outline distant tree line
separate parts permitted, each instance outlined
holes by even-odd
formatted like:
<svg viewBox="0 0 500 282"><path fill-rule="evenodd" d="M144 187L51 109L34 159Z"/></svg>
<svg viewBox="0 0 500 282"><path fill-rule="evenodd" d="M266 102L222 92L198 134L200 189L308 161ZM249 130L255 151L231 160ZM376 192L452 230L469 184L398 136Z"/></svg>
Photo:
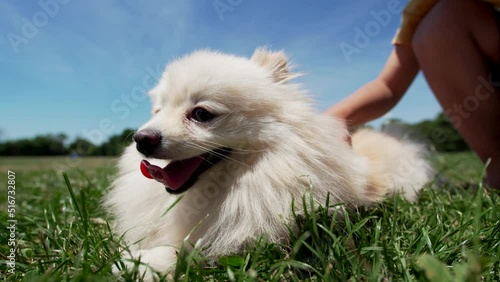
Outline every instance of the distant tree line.
<svg viewBox="0 0 500 282"><path fill-rule="evenodd" d="M434 119L421 121L415 124L408 124L396 119L391 120L384 125L387 127L394 127L395 123L397 128L398 123L403 132L412 140L429 145L435 150L439 152L457 152L470 150L468 145L449 120L444 113L439 113Z"/></svg>
<svg viewBox="0 0 500 282"><path fill-rule="evenodd" d="M130 129L126 129L120 134L111 136L107 141L99 145L97 145L82 137L78 137L68 145L67 142L68 137L64 134L51 134L41 135L31 138L13 140L0 143L0 155L5 156L31 156L38 155L49 156L75 154L82 156L115 156L120 154L124 148L132 142L134 130Z"/></svg>
<svg viewBox="0 0 500 282"><path fill-rule="evenodd" d="M23 155L58 155L77 154L81 156L114 156L119 155L126 146L131 143L134 131L131 129L126 129L120 134L111 136L107 141L99 145L94 144L85 138L79 137L70 143L66 145L67 136L64 134L54 134L42 135L29 139L23 139L8 141L0 143L0 155L6 156ZM408 134L411 139L425 143L431 146L438 152L453 152L470 150L468 146L461 136L442 112L431 120L425 120L415 124L407 124L399 120L390 120L385 127L401 125Z"/></svg>
<svg viewBox="0 0 500 282"><path fill-rule="evenodd" d="M444 113L440 113L432 120L426 120L410 126L410 127L414 132L416 140L422 140L426 141L434 147L436 151L443 152L452 152L467 151L471 149L449 120Z"/></svg>

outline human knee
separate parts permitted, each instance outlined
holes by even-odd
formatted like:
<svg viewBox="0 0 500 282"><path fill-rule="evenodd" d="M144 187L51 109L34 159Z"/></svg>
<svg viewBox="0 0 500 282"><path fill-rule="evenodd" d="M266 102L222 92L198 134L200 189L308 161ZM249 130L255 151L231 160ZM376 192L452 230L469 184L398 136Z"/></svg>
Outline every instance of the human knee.
<svg viewBox="0 0 500 282"><path fill-rule="evenodd" d="M466 21L470 20L471 15L471 11L475 11L481 8L476 0L440 0L424 17L416 29L412 39L412 47L417 57L428 52L439 52L438 48L443 48L448 50L449 45L454 44L453 37L462 32L468 32L468 26Z"/></svg>

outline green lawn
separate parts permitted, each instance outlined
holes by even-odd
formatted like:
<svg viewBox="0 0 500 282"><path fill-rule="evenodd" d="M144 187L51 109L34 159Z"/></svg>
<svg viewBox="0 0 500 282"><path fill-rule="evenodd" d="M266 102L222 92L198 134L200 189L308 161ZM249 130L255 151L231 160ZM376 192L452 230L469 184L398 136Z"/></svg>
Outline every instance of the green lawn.
<svg viewBox="0 0 500 282"><path fill-rule="evenodd" d="M28 172L36 171L59 170L70 171L76 169L99 169L107 167L112 168L116 162L116 158L110 157L95 157L73 158L67 156L57 157L3 157L0 160L0 171L5 171L9 169L14 171L23 172L30 171Z"/></svg>
<svg viewBox="0 0 500 282"><path fill-rule="evenodd" d="M290 245L278 246L256 241L256 246L241 256L222 258L217 267L205 267L201 255L181 253L175 279L201 281L211 280L222 281L347 281L500 281L500 212L498 191L479 189L470 183L480 183L482 163L470 153L438 155L433 160L441 178L435 181L441 188L426 188L417 203L410 203L396 196L372 209L343 214L342 220L332 221L326 210L310 206L310 216L297 219L300 229L293 237ZM16 262L15 273L10 275L7 263L11 254L9 244L10 231L3 227L0 232L0 275L8 281L115 281L110 268L118 258L119 243L102 219L107 219L98 203L114 176L116 159L94 158L75 160L64 158L1 158L0 182L8 184L7 170L15 171L15 210L17 247L14 252ZM8 227L7 192L3 188L0 197L0 221ZM124 275L124 280L133 280L136 274L131 272ZM60 170L67 171L69 183L65 182Z"/></svg>

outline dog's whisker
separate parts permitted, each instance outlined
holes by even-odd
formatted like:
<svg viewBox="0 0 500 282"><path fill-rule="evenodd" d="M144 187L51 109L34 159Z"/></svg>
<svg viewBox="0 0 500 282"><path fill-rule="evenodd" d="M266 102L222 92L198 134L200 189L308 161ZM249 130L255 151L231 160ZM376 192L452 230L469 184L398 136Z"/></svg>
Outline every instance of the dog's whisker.
<svg viewBox="0 0 500 282"><path fill-rule="evenodd" d="M222 121L230 116L231 113L232 115L233 111L230 112L220 117L219 122Z"/></svg>
<svg viewBox="0 0 500 282"><path fill-rule="evenodd" d="M204 151L204 148L202 148L195 145L197 144L193 144L187 143L186 145L189 147L196 149L203 149ZM210 162L207 158L201 157L202 160L207 162L212 165L214 165L214 163Z"/></svg>
<svg viewBox="0 0 500 282"><path fill-rule="evenodd" d="M221 158L221 159L225 159L243 165L247 167L249 167L248 165L242 162L230 157L215 151L207 147L205 147L199 144L191 143L193 142L189 142L185 144L191 147L191 148L200 149L204 151L209 151L213 154Z"/></svg>
<svg viewBox="0 0 500 282"><path fill-rule="evenodd" d="M213 141L206 140L203 142L215 145L219 147L227 147L232 149L234 153L242 154L246 154L257 153L266 151L265 149L255 150L245 149L229 146L224 145Z"/></svg>
<svg viewBox="0 0 500 282"><path fill-rule="evenodd" d="M251 167L249 165L235 159L227 156L223 154L213 151L212 152L213 154L218 156L224 159L226 159L237 163L247 167Z"/></svg>
<svg viewBox="0 0 500 282"><path fill-rule="evenodd" d="M127 140L129 137L134 135L137 131L135 130L131 131L124 139L123 141L122 139L123 144L126 145L128 144Z"/></svg>

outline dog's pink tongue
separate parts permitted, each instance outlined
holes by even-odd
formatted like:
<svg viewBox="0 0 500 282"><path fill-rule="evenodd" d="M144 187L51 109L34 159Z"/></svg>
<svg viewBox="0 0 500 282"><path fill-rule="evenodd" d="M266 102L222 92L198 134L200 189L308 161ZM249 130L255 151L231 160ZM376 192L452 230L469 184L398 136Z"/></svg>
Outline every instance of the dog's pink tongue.
<svg viewBox="0 0 500 282"><path fill-rule="evenodd" d="M145 177L152 178L173 190L177 189L187 182L194 172L202 162L202 158L198 157L180 161L172 161L164 168L151 164L146 160L141 161L141 171Z"/></svg>

